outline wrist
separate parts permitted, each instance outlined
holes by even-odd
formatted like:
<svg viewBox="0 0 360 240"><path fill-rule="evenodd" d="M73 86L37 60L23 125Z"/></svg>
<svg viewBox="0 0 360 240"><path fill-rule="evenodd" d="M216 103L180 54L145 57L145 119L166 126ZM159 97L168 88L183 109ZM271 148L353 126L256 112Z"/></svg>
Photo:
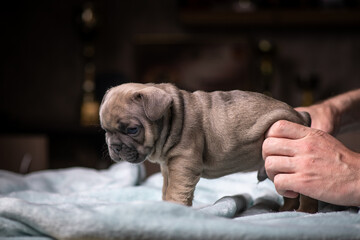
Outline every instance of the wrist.
<svg viewBox="0 0 360 240"><path fill-rule="evenodd" d="M354 90L334 97L329 99L324 102L325 104L330 106L336 115L339 126L345 126L351 124L360 120L360 111L358 110L360 107L360 89L356 90Z"/></svg>
<svg viewBox="0 0 360 240"><path fill-rule="evenodd" d="M341 124L343 112L341 106L335 101L330 100L326 100L319 104L321 105L320 108L322 109L322 113L325 114L326 117L330 125L328 128L329 129L328 133L335 134L339 131Z"/></svg>

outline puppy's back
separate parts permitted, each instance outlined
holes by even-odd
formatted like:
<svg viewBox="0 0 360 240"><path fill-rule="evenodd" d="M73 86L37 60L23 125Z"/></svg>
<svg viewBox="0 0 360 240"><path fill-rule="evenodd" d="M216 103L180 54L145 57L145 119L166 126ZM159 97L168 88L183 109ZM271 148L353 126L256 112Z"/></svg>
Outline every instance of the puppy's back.
<svg viewBox="0 0 360 240"><path fill-rule="evenodd" d="M279 120L287 120L301 124L308 125L309 120L308 116L299 114L292 107L285 103L259 93L235 90L233 91L225 92L219 91L208 93L200 91L194 92L193 95L195 96L196 102L201 103L198 111L203 111L203 124L214 129L227 134L228 136L232 134L227 131L241 132L244 137L251 138L258 138L274 123Z"/></svg>

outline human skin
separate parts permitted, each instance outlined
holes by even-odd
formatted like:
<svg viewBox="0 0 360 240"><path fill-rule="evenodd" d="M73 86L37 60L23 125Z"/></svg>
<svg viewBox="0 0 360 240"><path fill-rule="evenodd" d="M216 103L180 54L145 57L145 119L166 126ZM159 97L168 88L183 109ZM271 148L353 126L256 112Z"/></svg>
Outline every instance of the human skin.
<svg viewBox="0 0 360 240"><path fill-rule="evenodd" d="M334 97L323 102L306 108L299 108L296 110L309 112L312 118L312 128L307 127L282 120L275 123L268 130L263 146L263 157L265 161L265 167L269 178L273 181L278 192L286 197L292 198L297 197L299 193L320 200L334 204L352 206L360 206L360 154L352 151L345 146L331 135L340 131L344 127L360 121L360 89Z"/></svg>
<svg viewBox="0 0 360 240"><path fill-rule="evenodd" d="M330 134L335 135L345 129L350 125L357 123L360 125L360 88L337 96L329 99L317 104L307 107L300 107L295 109L298 111L307 111L311 115L312 121L312 128L318 129Z"/></svg>

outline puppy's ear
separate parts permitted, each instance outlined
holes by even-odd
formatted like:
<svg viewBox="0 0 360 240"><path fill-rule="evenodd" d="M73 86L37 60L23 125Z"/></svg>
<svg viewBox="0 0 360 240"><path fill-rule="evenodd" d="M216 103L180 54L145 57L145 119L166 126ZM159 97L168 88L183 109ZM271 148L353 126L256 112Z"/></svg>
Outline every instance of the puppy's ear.
<svg viewBox="0 0 360 240"><path fill-rule="evenodd" d="M170 107L172 103L172 97L167 93L163 90L155 87L148 87L138 91L135 95L135 99L141 101L142 104L146 115L149 120L154 121L158 120L163 117L165 113Z"/></svg>

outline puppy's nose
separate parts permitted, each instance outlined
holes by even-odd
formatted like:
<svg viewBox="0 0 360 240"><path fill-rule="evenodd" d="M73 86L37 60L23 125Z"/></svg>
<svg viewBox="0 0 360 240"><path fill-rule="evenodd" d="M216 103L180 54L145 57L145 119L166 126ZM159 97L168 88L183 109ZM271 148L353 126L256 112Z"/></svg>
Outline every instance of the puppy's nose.
<svg viewBox="0 0 360 240"><path fill-rule="evenodd" d="M118 144L113 144L112 143L111 148L116 154L119 154L122 148L122 146Z"/></svg>

